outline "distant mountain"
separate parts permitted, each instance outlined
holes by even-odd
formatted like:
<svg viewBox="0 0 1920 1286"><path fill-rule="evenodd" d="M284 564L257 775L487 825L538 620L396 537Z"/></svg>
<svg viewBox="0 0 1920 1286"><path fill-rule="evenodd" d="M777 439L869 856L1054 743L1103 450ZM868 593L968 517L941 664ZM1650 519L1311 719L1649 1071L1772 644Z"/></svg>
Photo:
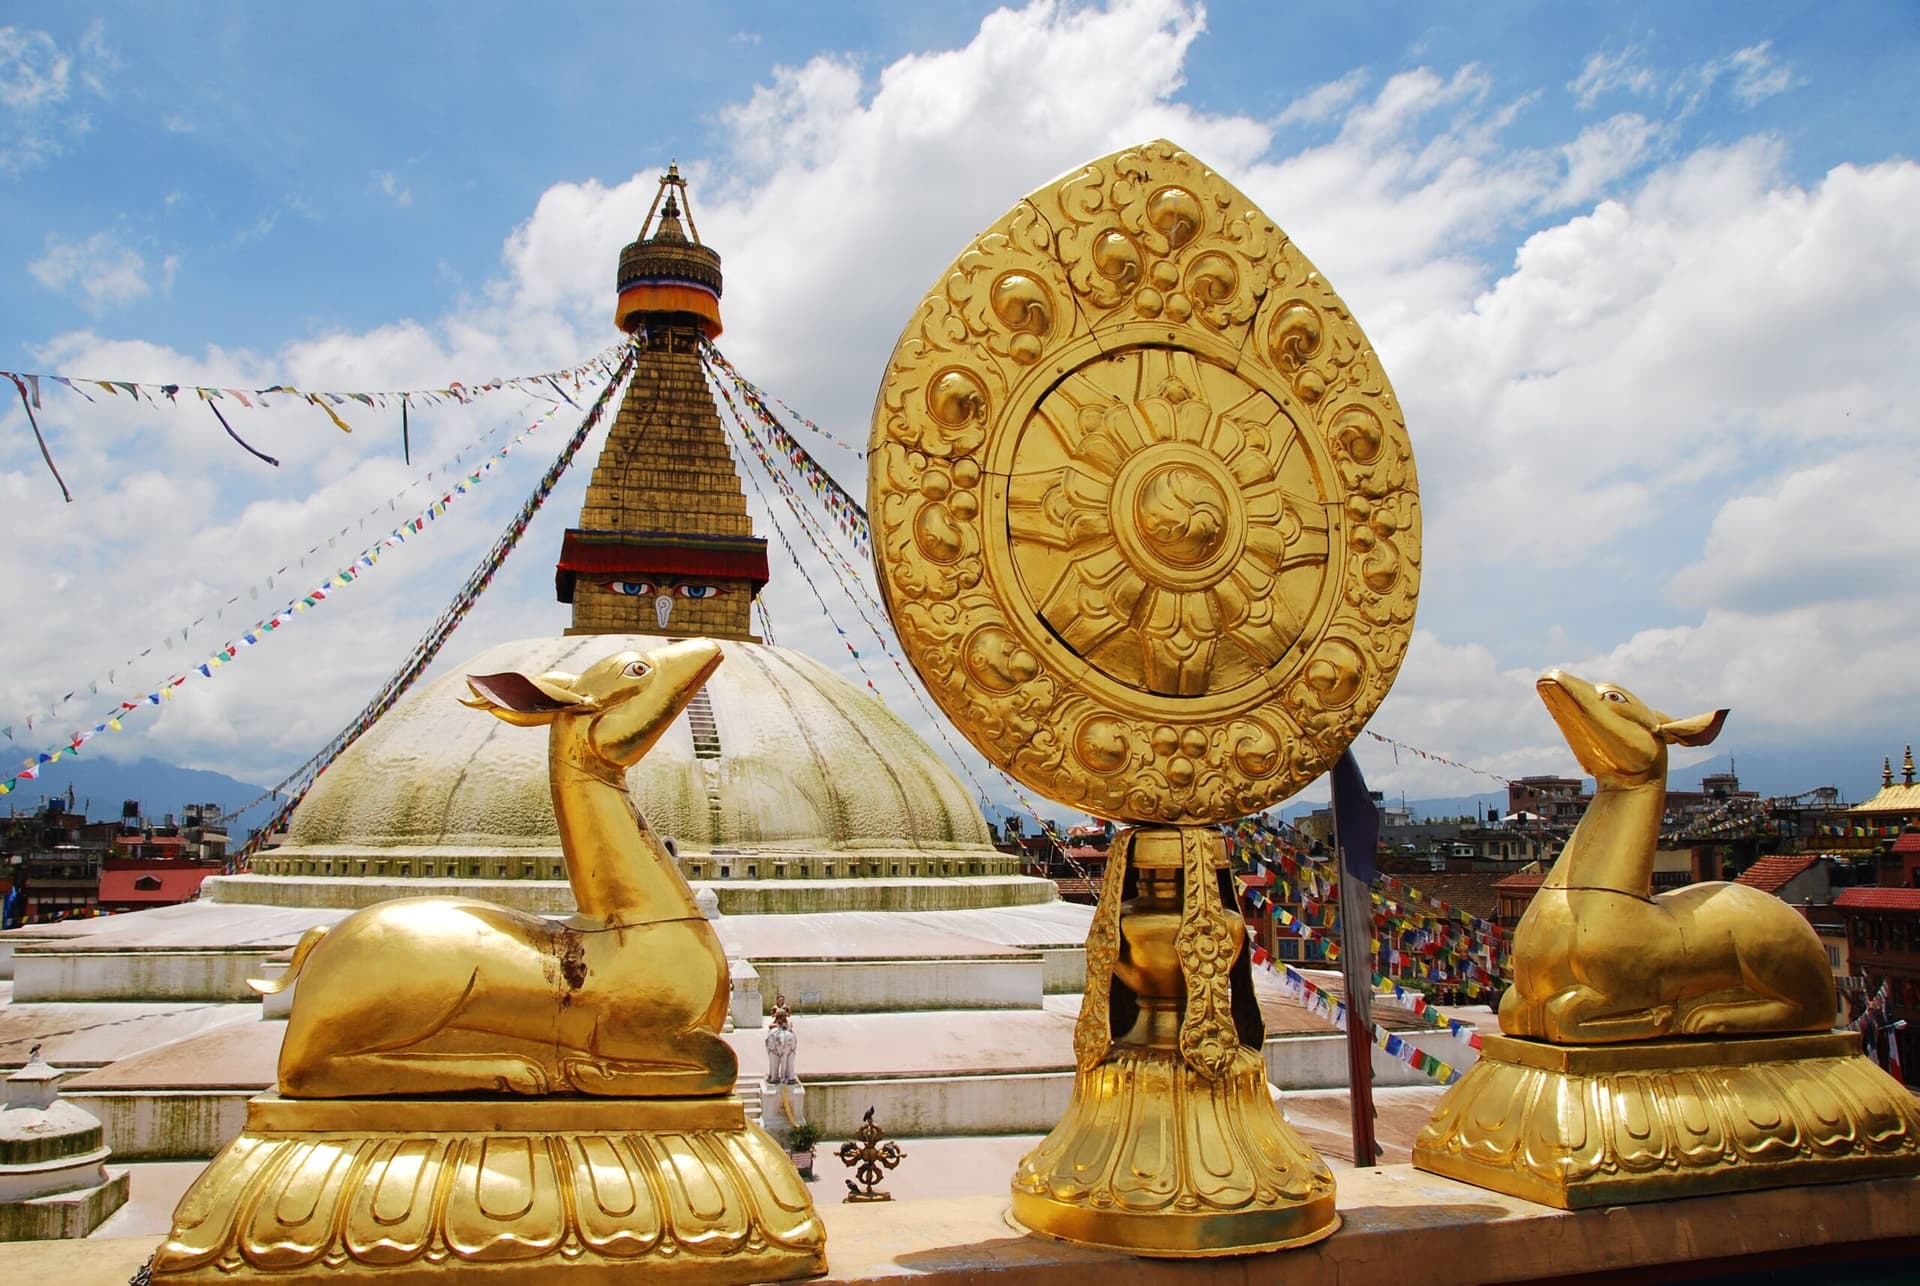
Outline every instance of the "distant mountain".
<svg viewBox="0 0 1920 1286"><path fill-rule="evenodd" d="M214 803L226 811L249 804L268 789L212 771L184 768L149 758L129 763L102 758L63 760L41 780L21 782L0 804L19 814L34 811L49 797L71 798L73 808L94 820L117 819L125 801L136 801L148 822L161 822L169 812L178 820L184 805ZM229 823L229 834L237 844L272 815L273 803L266 800Z"/></svg>

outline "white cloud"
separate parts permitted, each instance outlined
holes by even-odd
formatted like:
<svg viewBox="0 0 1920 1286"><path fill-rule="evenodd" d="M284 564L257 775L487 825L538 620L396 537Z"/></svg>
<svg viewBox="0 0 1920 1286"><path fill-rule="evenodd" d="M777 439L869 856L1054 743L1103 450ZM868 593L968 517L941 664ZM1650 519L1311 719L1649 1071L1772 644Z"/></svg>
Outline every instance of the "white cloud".
<svg viewBox="0 0 1920 1286"><path fill-rule="evenodd" d="M1559 149L1565 160L1565 177L1546 202L1546 208L1558 210L1588 203L1637 170L1646 158L1649 145L1657 136L1660 128L1641 114L1623 113L1583 130L1577 138Z"/></svg>
<svg viewBox="0 0 1920 1286"><path fill-rule="evenodd" d="M1640 61L1645 55L1638 46L1630 46L1614 54L1596 53L1590 56L1577 77L1566 85L1581 109L1590 109L1603 94L1618 91L1639 95L1650 95L1657 92L1660 77Z"/></svg>
<svg viewBox="0 0 1920 1286"><path fill-rule="evenodd" d="M1793 88L1797 82L1790 67L1774 61L1770 53L1771 41L1741 49L1724 59L1724 68L1733 75L1732 93L1743 105L1752 106L1765 99Z"/></svg>
<svg viewBox="0 0 1920 1286"><path fill-rule="evenodd" d="M1768 40L1672 73L1659 71L1647 64L1645 50L1636 44L1614 53L1591 54L1578 76L1566 86L1582 110L1592 109L1601 97L1613 93L1624 93L1647 98L1663 96L1683 119L1699 109L1717 86L1725 84L1732 97L1746 108L1802 84L1790 66L1776 60Z"/></svg>
<svg viewBox="0 0 1920 1286"><path fill-rule="evenodd" d="M1290 103L1275 120L1275 125L1282 126L1298 123L1317 123L1330 119L1348 106L1365 86L1368 77L1364 69L1355 69L1337 79L1321 85Z"/></svg>
<svg viewBox="0 0 1920 1286"><path fill-rule="evenodd" d="M413 199L410 189L404 185L397 175L390 171L382 171L375 174L376 181L383 195L396 207L403 208L411 205Z"/></svg>
<svg viewBox="0 0 1920 1286"><path fill-rule="evenodd" d="M46 288L61 293L76 289L90 310L97 313L140 300L151 293L144 257L114 232L102 230L79 242L67 242L49 234L42 256L28 265L29 272ZM163 266L164 289L170 289L178 258L170 256Z"/></svg>
<svg viewBox="0 0 1920 1286"><path fill-rule="evenodd" d="M109 99L112 95L108 80L126 68L125 61L107 44L104 20L97 17L89 21L81 36L77 46L79 58L78 71L82 83L97 96Z"/></svg>
<svg viewBox="0 0 1920 1286"><path fill-rule="evenodd" d="M1911 453L1874 448L1838 452L1767 480L1761 490L1728 498L1716 515L1699 559L1676 572L1669 588L1669 600L1685 608L1761 613L1785 599L1807 608L1829 609L1835 616L1855 611L1878 611L1882 598L1911 588L1903 570L1920 565L1920 525L1911 521L1911 499L1920 493L1920 464Z"/></svg>
<svg viewBox="0 0 1920 1286"><path fill-rule="evenodd" d="M73 102L75 83L94 97L110 97L108 82L125 65L106 44L104 23L97 18L89 23L78 42L77 55L64 51L47 31L12 25L0 26L0 170L18 173L48 161L91 129L91 116Z"/></svg>
<svg viewBox="0 0 1920 1286"><path fill-rule="evenodd" d="M0 28L0 104L18 111L29 111L62 102L69 95L72 58L61 52L49 34L43 31L7 26Z"/></svg>
<svg viewBox="0 0 1920 1286"><path fill-rule="evenodd" d="M262 240L270 235L276 225L280 213L276 210L270 210L262 214L249 224L234 233L233 239L236 244L246 244Z"/></svg>

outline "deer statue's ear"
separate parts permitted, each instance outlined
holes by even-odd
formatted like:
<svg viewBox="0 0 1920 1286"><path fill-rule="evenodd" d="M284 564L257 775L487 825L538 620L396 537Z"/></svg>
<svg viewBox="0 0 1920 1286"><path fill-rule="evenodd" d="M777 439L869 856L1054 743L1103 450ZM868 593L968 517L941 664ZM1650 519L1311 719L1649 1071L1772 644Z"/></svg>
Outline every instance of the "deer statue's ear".
<svg viewBox="0 0 1920 1286"><path fill-rule="evenodd" d="M1717 738L1729 712L1726 708L1682 719L1669 719L1653 728L1654 734L1664 742L1692 746L1708 745Z"/></svg>
<svg viewBox="0 0 1920 1286"><path fill-rule="evenodd" d="M492 675L468 676L467 682L475 695L473 699L462 698L462 704L487 711L515 726L528 727L550 724L557 714L581 704L585 699L550 681L550 675L536 681L513 671Z"/></svg>

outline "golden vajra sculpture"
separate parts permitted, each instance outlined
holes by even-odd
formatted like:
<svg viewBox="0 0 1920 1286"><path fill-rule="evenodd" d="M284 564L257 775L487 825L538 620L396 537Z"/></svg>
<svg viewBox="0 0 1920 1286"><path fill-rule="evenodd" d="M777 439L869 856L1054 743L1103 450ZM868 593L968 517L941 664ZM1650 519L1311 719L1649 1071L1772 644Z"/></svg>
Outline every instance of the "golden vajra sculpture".
<svg viewBox="0 0 1920 1286"><path fill-rule="evenodd" d="M550 727L550 777L565 861L579 912L560 923L469 898L408 898L376 905L302 937L284 978L254 986L265 993L299 982L280 1056L279 1091L252 1102L246 1128L184 1196L153 1270L155 1281L227 1281L239 1276L316 1278L481 1273L486 1280L539 1282L622 1269L656 1280L713 1283L776 1280L824 1272L824 1230L784 1152L746 1118L734 1090L736 1057L720 1036L730 992L723 950L664 847L632 807L623 780L722 661L719 644L693 640L605 658L581 674L473 676L471 705L519 727Z"/></svg>
<svg viewBox="0 0 1920 1286"><path fill-rule="evenodd" d="M1368 341L1319 273L1246 195L1164 139L1095 160L1028 196L976 238L923 300L896 346L875 405L868 500L882 593L909 658L944 711L980 751L1025 785L1071 807L1136 824L1116 837L1090 936L1073 1097L1065 1119L1021 1164L1013 1180L1014 1217L1044 1234L1151 1255L1231 1254L1315 1241L1337 1228L1332 1173L1282 1120L1267 1091L1247 945L1217 823L1266 809L1326 771L1384 697L1407 649L1418 586L1420 517L1412 455L1400 409Z"/></svg>
<svg viewBox="0 0 1920 1286"><path fill-rule="evenodd" d="M1704 745L1716 739L1727 711L1672 719L1617 685L1589 683L1555 669L1537 687L1582 767L1597 783L1596 795L1515 931L1513 984L1500 1003L1501 1036L1485 1037L1480 1061L1449 1092L1415 1145L1416 1166L1564 1208L1679 1195L1920 1171L1920 1117L1908 1092L1863 1056L1856 1033L1832 1033L1836 993L1825 951L1806 918L1774 897L1741 884L1702 883L1651 896L1653 864L1664 817L1669 744Z"/></svg>

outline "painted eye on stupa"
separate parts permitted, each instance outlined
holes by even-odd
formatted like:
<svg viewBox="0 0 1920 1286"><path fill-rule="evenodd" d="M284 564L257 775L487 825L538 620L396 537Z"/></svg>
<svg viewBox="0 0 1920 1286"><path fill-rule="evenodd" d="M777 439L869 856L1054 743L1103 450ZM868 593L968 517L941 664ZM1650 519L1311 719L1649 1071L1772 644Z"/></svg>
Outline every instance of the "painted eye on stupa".
<svg viewBox="0 0 1920 1286"><path fill-rule="evenodd" d="M627 580L616 580L602 583L608 591L616 594L630 596L645 596L653 593L653 586L647 582Z"/></svg>
<svg viewBox="0 0 1920 1286"><path fill-rule="evenodd" d="M678 591L682 596L693 599L708 599L721 596L724 592L721 587L710 585L684 585L679 587Z"/></svg>

